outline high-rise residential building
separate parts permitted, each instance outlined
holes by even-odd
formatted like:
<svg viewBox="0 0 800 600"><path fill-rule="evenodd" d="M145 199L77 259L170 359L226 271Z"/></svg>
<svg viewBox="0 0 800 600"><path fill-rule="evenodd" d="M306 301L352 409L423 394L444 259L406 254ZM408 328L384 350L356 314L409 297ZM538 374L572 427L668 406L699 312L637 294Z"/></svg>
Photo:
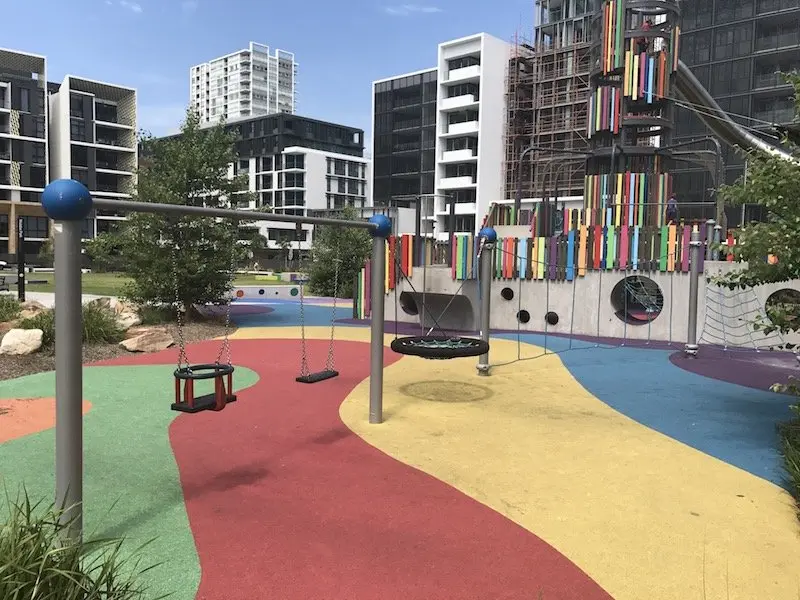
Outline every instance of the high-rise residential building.
<svg viewBox="0 0 800 600"><path fill-rule="evenodd" d="M84 183L95 198L129 199L134 190L138 151L137 146L136 91L130 88L68 75L60 84L48 84L49 93L50 172L52 179L71 178ZM125 217L113 211L99 210L85 221L83 232L84 239L113 230L116 223Z"/></svg>
<svg viewBox="0 0 800 600"><path fill-rule="evenodd" d="M236 145L238 160L231 168L232 175L247 175L254 200L238 204L238 208L253 209L272 207L273 213L303 216L311 212L339 209L348 206L362 208L370 205L370 160L364 157L364 130L290 114L280 113L272 115L257 117L227 125L239 137ZM261 234L268 240L270 248L279 248L287 242L296 248L307 251L312 242L313 226L304 226L299 240L296 225L284 223L265 223L258 226Z"/></svg>
<svg viewBox="0 0 800 600"><path fill-rule="evenodd" d="M228 121L278 113L296 113L296 83L298 66L292 53L277 49L271 54L268 46L250 41L249 47L195 66L190 69L190 104L198 113L203 124L214 124L224 117Z"/></svg>
<svg viewBox="0 0 800 600"><path fill-rule="evenodd" d="M740 124L772 137L773 144L777 135L774 126L787 124L794 120L793 88L785 83L779 73L800 69L800 4L795 0L705 0L701 2L683 2L681 58L724 109ZM681 202L704 201L712 205L713 179L708 171L698 167L683 169L675 179L675 188ZM675 143L710 134L706 127L690 109L678 107ZM724 147L725 182L732 183L745 172L745 162L732 148ZM728 210L728 223L735 224L740 216L740 210Z"/></svg>
<svg viewBox="0 0 800 600"><path fill-rule="evenodd" d="M0 258L17 250L17 222L22 219L26 242L25 252L36 253L49 236L49 222L41 206L41 193L49 180L48 167L48 130L46 92L46 59L42 56L10 50L0 49Z"/></svg>
<svg viewBox="0 0 800 600"><path fill-rule="evenodd" d="M373 82L373 197L378 204L409 207L419 195L432 196L434 192L438 69L432 68Z"/></svg>
<svg viewBox="0 0 800 600"><path fill-rule="evenodd" d="M513 43L506 84L507 108L505 155L505 197L510 200L520 190L524 199L540 198L548 180L554 188L558 177L560 197L583 197L585 165L580 157L541 151L529 152L520 166L519 157L527 146L584 152L589 148L586 132L587 104L589 92L591 26L594 8L592 0L535 0L536 25L532 42L518 34Z"/></svg>
<svg viewBox="0 0 800 600"><path fill-rule="evenodd" d="M373 159L376 165L373 199L376 205L405 205L421 195L424 200L422 233L446 240L449 231L474 232L492 203L502 199L504 193L502 163L504 125L506 116L504 82L510 49L507 43L484 32L437 45L437 65L431 69L373 82Z"/></svg>

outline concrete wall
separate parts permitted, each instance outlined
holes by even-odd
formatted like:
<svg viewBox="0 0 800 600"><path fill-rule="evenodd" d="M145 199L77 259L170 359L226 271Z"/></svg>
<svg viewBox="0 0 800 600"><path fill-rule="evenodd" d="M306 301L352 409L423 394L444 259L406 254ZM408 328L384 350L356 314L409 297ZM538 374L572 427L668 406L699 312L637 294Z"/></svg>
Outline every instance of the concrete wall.
<svg viewBox="0 0 800 600"><path fill-rule="evenodd" d="M533 331L642 340L686 342L688 332L689 273L640 273L658 284L664 299L662 313L648 324L627 324L619 317L611 299L611 292L629 273L609 271L591 272L570 282L546 281L493 280L491 299L492 328ZM763 309L768 297L779 289L790 288L800 291L800 281L768 285L743 291L722 290L705 279L741 267L727 262L706 262L705 277L701 277L698 295L698 322L697 337L701 342L748 346L769 346L779 342L776 336L765 338L763 332L754 331L750 323ZM407 283L399 282L397 298L413 297L419 313L423 304L422 291L426 292L425 305L438 316L453 295L464 297L452 303L440 322L442 327L472 331L478 328L478 298L476 281L452 281L449 267L428 267L426 271L417 267L411 280L418 293L413 292ZM386 297L386 319L390 321L396 318L401 322L420 323L420 314L410 314L402 309L402 301L395 310L395 294L393 290ZM558 324L548 325L544 315L552 311L558 315ZM520 323L516 317L520 310L526 310L530 316L528 323ZM505 300L501 294L505 287L514 293L513 300ZM800 335L783 337L785 342L800 343ZM425 326L433 326L432 320L426 316Z"/></svg>

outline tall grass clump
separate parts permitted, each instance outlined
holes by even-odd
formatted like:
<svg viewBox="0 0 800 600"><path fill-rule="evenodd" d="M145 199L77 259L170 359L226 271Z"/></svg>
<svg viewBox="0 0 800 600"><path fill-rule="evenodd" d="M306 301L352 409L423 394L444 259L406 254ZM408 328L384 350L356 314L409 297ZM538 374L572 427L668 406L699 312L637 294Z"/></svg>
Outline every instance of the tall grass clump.
<svg viewBox="0 0 800 600"><path fill-rule="evenodd" d="M7 510L0 513L0 561L0 598L6 600L144 600L147 589L137 581L154 566L143 568L137 556L141 548L126 558L122 550L122 540L98 539L80 542L70 541L66 535L70 523L60 523L59 518L62 514L51 505L46 507L39 503L32 503L26 492L22 497L12 501L6 493Z"/></svg>
<svg viewBox="0 0 800 600"><path fill-rule="evenodd" d="M0 322L10 321L16 318L20 312L20 305L16 298L7 294L0 294Z"/></svg>
<svg viewBox="0 0 800 600"><path fill-rule="evenodd" d="M83 333L82 338L84 343L92 344L101 343L118 343L124 339L124 332L117 322L114 313L110 310L101 306L86 303L83 307ZM43 332L42 347L51 347L55 341L55 313L53 309L47 309L34 316L21 321L19 327L23 329L41 329Z"/></svg>

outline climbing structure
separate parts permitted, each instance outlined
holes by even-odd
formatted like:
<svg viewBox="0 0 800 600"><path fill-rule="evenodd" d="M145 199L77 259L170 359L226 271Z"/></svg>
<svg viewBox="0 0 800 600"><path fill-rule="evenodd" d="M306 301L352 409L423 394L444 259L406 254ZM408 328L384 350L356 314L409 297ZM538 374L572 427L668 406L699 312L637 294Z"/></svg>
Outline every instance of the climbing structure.
<svg viewBox="0 0 800 600"><path fill-rule="evenodd" d="M611 228L661 226L665 224L665 211L672 184L670 145L673 125L673 79L678 67L680 27L680 0L596 0L596 9L593 24L593 68L590 79L591 90L588 109L587 133L591 142L591 155L587 162L585 185L585 206L589 225L598 225Z"/></svg>

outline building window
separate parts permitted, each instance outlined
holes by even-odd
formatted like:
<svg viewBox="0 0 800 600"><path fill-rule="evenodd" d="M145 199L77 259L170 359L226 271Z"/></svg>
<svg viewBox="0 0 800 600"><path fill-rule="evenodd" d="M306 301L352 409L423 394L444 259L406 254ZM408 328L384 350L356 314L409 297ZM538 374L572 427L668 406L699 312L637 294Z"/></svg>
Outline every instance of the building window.
<svg viewBox="0 0 800 600"><path fill-rule="evenodd" d="M304 162L305 154L285 154L285 169L304 169Z"/></svg>
<svg viewBox="0 0 800 600"><path fill-rule="evenodd" d="M360 182L352 180L348 181L347 191L349 194L353 194L355 195L359 194L359 184Z"/></svg>
<svg viewBox="0 0 800 600"><path fill-rule="evenodd" d="M453 70L475 66L480 66L480 61L479 57L471 56L467 56L454 59L448 61L448 66L449 70Z"/></svg>
<svg viewBox="0 0 800 600"><path fill-rule="evenodd" d="M21 218L23 221L24 235L26 239L41 238L47 238L49 234L49 220L47 217L25 216Z"/></svg>
<svg viewBox="0 0 800 600"><path fill-rule="evenodd" d="M25 112L30 112L30 90L26 88L21 88L20 93L20 111Z"/></svg>
<svg viewBox="0 0 800 600"><path fill-rule="evenodd" d="M337 191L340 193L346 193L346 180L340 178L337 182Z"/></svg>
<svg viewBox="0 0 800 600"><path fill-rule="evenodd" d="M5 214L0 214L0 237L9 237L9 215Z"/></svg>
<svg viewBox="0 0 800 600"><path fill-rule="evenodd" d="M286 172L284 175L285 182L283 187L287 188L304 187L304 179L305 173Z"/></svg>
<svg viewBox="0 0 800 600"><path fill-rule="evenodd" d="M334 174L342 176L346 176L346 164L344 160L335 159L334 164Z"/></svg>
<svg viewBox="0 0 800 600"><path fill-rule="evenodd" d="M285 191L284 194L284 206L305 206L305 191Z"/></svg>
<svg viewBox="0 0 800 600"><path fill-rule="evenodd" d="M348 176L358 178L362 176L360 170L361 165L355 162L348 162Z"/></svg>
<svg viewBox="0 0 800 600"><path fill-rule="evenodd" d="M86 130L84 122L73 118L70 123L70 139L73 141L86 141Z"/></svg>
<svg viewBox="0 0 800 600"><path fill-rule="evenodd" d="M260 176L260 189L272 189L273 185L273 176L270 172L270 174L265 174Z"/></svg>

